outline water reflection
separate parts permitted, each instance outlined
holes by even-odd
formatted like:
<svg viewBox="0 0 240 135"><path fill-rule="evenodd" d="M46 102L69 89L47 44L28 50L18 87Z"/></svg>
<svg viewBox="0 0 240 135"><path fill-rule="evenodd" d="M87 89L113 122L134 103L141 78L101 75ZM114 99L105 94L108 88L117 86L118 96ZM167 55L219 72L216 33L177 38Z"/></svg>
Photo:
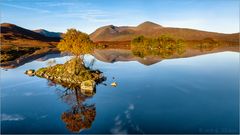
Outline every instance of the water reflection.
<svg viewBox="0 0 240 135"><path fill-rule="evenodd" d="M69 131L74 132L81 132L82 130L91 128L91 126L95 118L96 114L96 109L95 104L90 104L86 103L86 100L92 98L96 92L96 88L94 92L91 96L88 92L87 94L83 93L82 92L80 87L78 86L73 87L63 86L66 89L57 89L57 92L59 96L62 101L69 105L69 109L62 113L61 117L62 121L66 124L66 127ZM56 87L56 83L49 81L47 85Z"/></svg>
<svg viewBox="0 0 240 135"><path fill-rule="evenodd" d="M220 52L229 51L237 52L239 51L239 47L235 45L220 45L214 42L212 44L209 40L208 42L196 43L187 44L184 46L177 46L179 51L177 52L172 51L168 51L168 49L163 49L161 53L155 49L152 49L139 46L135 46L134 48L130 49L117 49L111 48L99 49L95 49L94 53L92 55L97 59L104 62L111 63L117 62L120 61L137 61L142 64L146 65L146 66L155 64L163 60L168 59L185 58L207 54ZM136 55L139 54L140 56Z"/></svg>
<svg viewBox="0 0 240 135"><path fill-rule="evenodd" d="M67 128L72 132L79 132L85 129L90 128L95 118L96 114L96 109L95 104L88 104L84 101L94 96L96 92L96 85L101 83L106 80L99 70L95 70L91 69L94 63L94 59L87 65L81 61L83 60L75 57L68 61L64 64L59 64L40 69L36 71L36 76L46 78L48 81L48 86L52 87L52 86L56 87L57 85L61 85L65 90L57 89L58 94L62 101L66 102L70 106L68 110L62 113L61 119L65 123ZM93 82L93 85L89 85L88 81L89 83Z"/></svg>
<svg viewBox="0 0 240 135"><path fill-rule="evenodd" d="M209 129L217 129L219 133L238 133L238 99L238 78L237 74L239 71L239 53L229 52L224 52L185 59L167 60L152 66L143 66L136 62L120 62L113 64L102 62L97 60L94 67L99 67L110 80L114 76L119 84L116 88L101 86L97 88L96 93L89 97L83 94L78 87L67 87L63 88L64 84L58 84L48 81L48 84L53 87L46 87L46 80L35 77L29 77L23 74L24 71L30 68L36 69L45 66L45 62L36 61L25 65L16 69L6 71L2 71L3 75L3 104L3 115L5 119L2 123L2 133L53 133L75 133L79 132L88 134L97 133L160 133L210 133ZM63 63L71 57L67 58L56 59L57 63ZM6 121L6 117L11 118L12 121ZM43 119L39 119L39 117L45 117L47 113L47 117ZM36 108L41 102L41 108ZM59 88L56 95L55 88ZM119 58L124 57L125 55L121 54ZM89 57L87 63L91 63L88 61L93 57ZM105 83L110 84L111 80ZM109 51L109 49L105 49L104 51ZM121 51L116 50L116 53ZM61 100L56 100L57 97ZM20 121L13 121L17 119ZM105 55L110 56L110 54Z"/></svg>
<svg viewBox="0 0 240 135"><path fill-rule="evenodd" d="M238 52L239 50L239 46L237 45L225 44L220 44L217 42L213 40L209 39L206 39L201 42L198 42L184 43L184 45L181 43L178 44L173 46L172 47L170 43L170 48L161 48L163 49L145 47L138 46L139 43L135 46L131 48L124 48L124 50L122 46L111 48L113 47L99 48L95 48L93 52L90 54L92 55L97 59L104 62L112 63L120 61L137 61L145 65L151 65L159 62L165 59L183 58L201 55L204 54L214 53L227 51L231 51ZM11 61L7 64L1 64L1 68L5 69L14 68L15 68L29 62L29 59L33 60L36 58L31 58L25 57L27 58L22 58L20 63L15 62ZM51 54L45 55L43 58L41 55L41 58L37 57L38 62L39 61L45 61L51 58L60 57L65 56L70 54L62 54L56 53L58 54ZM47 65L55 65L54 61L52 61Z"/></svg>
<svg viewBox="0 0 240 135"><path fill-rule="evenodd" d="M91 98L88 96L86 96L80 92L80 89L76 88L77 89L73 90L68 89L63 92L61 98L63 101L70 105L70 109L63 113L62 114L61 118L66 125L66 129L67 128L72 132L80 132L81 130L90 128L95 118L96 114L96 109L95 104L91 104L89 105L86 103L83 102L88 98Z"/></svg>

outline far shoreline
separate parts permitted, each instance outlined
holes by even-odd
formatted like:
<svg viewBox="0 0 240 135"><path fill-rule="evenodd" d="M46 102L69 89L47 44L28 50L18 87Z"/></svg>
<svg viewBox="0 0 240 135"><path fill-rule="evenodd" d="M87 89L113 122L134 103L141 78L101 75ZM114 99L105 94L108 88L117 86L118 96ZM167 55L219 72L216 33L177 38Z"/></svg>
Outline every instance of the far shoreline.
<svg viewBox="0 0 240 135"><path fill-rule="evenodd" d="M24 65L24 64L35 60L41 58L50 54L59 54L60 56L61 52L54 46L50 46L52 47L42 47L31 54L23 55L13 60L4 62L1 62L0 67L4 69L11 69ZM232 42L221 43L221 46L217 48L214 48L213 50L201 52L195 48L194 49L194 45L191 44L195 44L200 41L187 41L186 43L189 49L188 54L189 52L188 56L181 56L184 57L191 57L191 55L195 55L212 53L217 52L230 51L239 52L239 47L238 43ZM95 42L96 48L94 49L99 50L107 50L111 49L118 50L122 50L131 51L131 48L130 41L114 42L104 41L100 41L102 42ZM28 45L27 49L29 47ZM195 52L197 51L198 53Z"/></svg>

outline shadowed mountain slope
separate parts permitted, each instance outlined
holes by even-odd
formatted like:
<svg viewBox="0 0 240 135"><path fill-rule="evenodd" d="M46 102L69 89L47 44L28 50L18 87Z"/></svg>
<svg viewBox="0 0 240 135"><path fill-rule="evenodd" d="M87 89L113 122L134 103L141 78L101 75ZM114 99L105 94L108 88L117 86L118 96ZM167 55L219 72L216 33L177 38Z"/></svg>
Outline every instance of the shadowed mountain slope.
<svg viewBox="0 0 240 135"><path fill-rule="evenodd" d="M51 32L44 29L36 29L38 30L34 30L34 32L41 34L47 37L50 37L61 38L62 33L58 32Z"/></svg>
<svg viewBox="0 0 240 135"><path fill-rule="evenodd" d="M61 38L51 37L47 37L41 34L35 32L18 26L13 24L7 23L2 23L0 28L1 30L1 35L0 33L1 41L1 45L7 45L24 46L47 46L56 44L60 39Z"/></svg>

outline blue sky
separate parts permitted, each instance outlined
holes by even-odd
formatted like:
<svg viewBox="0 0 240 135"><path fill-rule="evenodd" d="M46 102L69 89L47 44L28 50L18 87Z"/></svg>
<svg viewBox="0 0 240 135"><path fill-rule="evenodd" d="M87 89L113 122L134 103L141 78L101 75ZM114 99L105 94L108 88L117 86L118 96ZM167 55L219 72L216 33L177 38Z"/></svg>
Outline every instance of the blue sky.
<svg viewBox="0 0 240 135"><path fill-rule="evenodd" d="M41 28L53 31L65 32L69 28L76 28L84 32L89 33L93 32L97 28L106 25L115 24L113 25L121 26L126 25L135 26L145 21L151 21L167 27L172 27L191 28L209 31L227 33L232 33L239 32L239 0L64 0L0 0L1 19L1 23L4 22L12 23L28 29L37 29Z"/></svg>

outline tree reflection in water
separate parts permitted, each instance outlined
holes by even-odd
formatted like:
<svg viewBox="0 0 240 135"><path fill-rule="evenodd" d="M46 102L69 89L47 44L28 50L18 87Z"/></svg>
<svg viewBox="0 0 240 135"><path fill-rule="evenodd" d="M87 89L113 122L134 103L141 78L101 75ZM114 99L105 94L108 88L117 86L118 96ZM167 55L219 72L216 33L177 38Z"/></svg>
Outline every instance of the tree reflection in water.
<svg viewBox="0 0 240 135"><path fill-rule="evenodd" d="M87 67L84 58L85 54L89 54L93 51L94 47L93 42L88 35L79 31L75 29L68 29L67 33L64 34L63 37L57 46L61 52L69 52L75 56L64 64L57 64L54 61L49 63L49 67L42 68L38 69L35 73L36 76L48 79L49 80L48 85L50 86L54 86L58 84L66 88L64 91L58 90L61 99L69 105L70 109L63 113L62 114L61 118L66 125L67 128L72 132L80 132L80 131L91 127L91 125L95 118L96 114L96 109L95 104L88 105L88 104L84 102L87 99L92 97L96 92L95 85L101 83L106 80L101 71L97 70L93 70L92 68L96 60L91 61ZM89 83L84 83L82 82L95 82L91 84L93 85L89 85Z"/></svg>
<svg viewBox="0 0 240 135"><path fill-rule="evenodd" d="M61 117L62 121L66 124L66 128L67 128L72 132L79 132L85 129L91 128L92 122L94 121L96 114L96 109L95 104L89 104L85 103L86 100L92 97L95 93L95 91L92 96L88 95L84 95L81 91L79 86L77 86L75 87L67 88L64 90L57 89L57 91L62 101L63 101L69 105L70 107L70 109L65 112L63 112Z"/></svg>
<svg viewBox="0 0 240 135"><path fill-rule="evenodd" d="M79 83L72 83L50 80L48 80L48 86L53 87L60 85L66 89L57 89L57 93L62 101L68 104L71 107L67 111L62 113L61 117L62 121L66 124L66 128L67 128L72 132L79 132L85 129L91 128L92 122L94 121L96 114L96 109L95 104L87 104L85 101L90 98L94 96L96 92L96 88L94 88L93 92L89 93L90 92L86 93L81 89L81 87ZM95 81L97 81L96 85L97 84L100 84L106 80L106 79L107 78L103 77L100 79ZM76 65L73 71L76 70ZM80 66L79 63L78 66Z"/></svg>

